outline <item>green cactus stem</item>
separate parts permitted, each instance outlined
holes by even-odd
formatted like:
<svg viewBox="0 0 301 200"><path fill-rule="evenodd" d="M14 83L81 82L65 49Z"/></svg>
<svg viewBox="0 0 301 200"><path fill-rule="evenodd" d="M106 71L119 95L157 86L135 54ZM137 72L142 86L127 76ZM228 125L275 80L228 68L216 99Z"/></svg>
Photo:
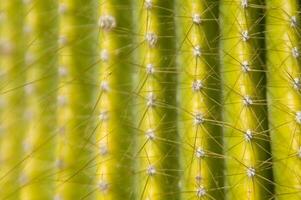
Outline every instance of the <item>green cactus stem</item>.
<svg viewBox="0 0 301 200"><path fill-rule="evenodd" d="M109 1L103 0L99 2L100 16L98 21L100 50L98 54L100 71L99 80L99 92L97 109L98 115L98 127L96 132L97 162L97 199L102 200L129 199L135 199L134 180L134 165L133 152L135 145L134 119L132 105L134 104L129 100L132 99L133 74L133 38L131 34L133 29L131 0L115 0Z"/></svg>
<svg viewBox="0 0 301 200"><path fill-rule="evenodd" d="M178 44L179 51L178 55L179 75L180 83L178 87L179 91L179 120L181 148L181 170L183 170L183 175L181 179L181 191L182 199L223 199L223 172L222 139L220 122L221 120L221 106L219 92L220 94L220 79L218 69L217 49L218 25L217 17L218 7L215 1L178 1L177 23L179 40Z"/></svg>
<svg viewBox="0 0 301 200"><path fill-rule="evenodd" d="M176 103L176 89L175 50L175 43L174 14L173 10L174 6L174 1L149 0L147 1L141 0L136 3L135 8L139 11L134 15L137 22L136 30L138 34L137 41L138 45L137 50L137 58L135 63L138 67L138 78L137 87L135 91L138 100L138 121L137 128L139 132L138 137L138 148L136 156L139 164L138 175L138 198L143 200L150 199L178 199L179 190L178 189L178 153L177 144Z"/></svg>
<svg viewBox="0 0 301 200"><path fill-rule="evenodd" d="M260 15L262 6L259 1L254 0L232 1L231 2L224 0L220 4L221 46L220 52L222 65L223 86L224 121L225 165L226 163L225 177L226 199L240 199L242 198L250 200L269 199L272 192L270 188L271 177L269 177L269 147L266 141L270 141L267 132L267 115L264 85L265 75L263 69L263 64L260 54L261 33L260 26L262 19Z"/></svg>
<svg viewBox="0 0 301 200"><path fill-rule="evenodd" d="M97 18L98 12L97 8L98 2L95 0L59 0L60 28L60 35L59 40L61 47L59 53L59 72L60 76L59 97L59 107L58 114L63 116L59 116L59 132L57 164L58 170L57 174L56 198L67 199L93 199L96 194L90 191L95 190L94 183L96 170L95 167L95 149L93 145L95 138L96 114L94 110L96 102L96 93L97 75L98 71L96 67L97 59Z"/></svg>
<svg viewBox="0 0 301 200"><path fill-rule="evenodd" d="M271 134L273 162L273 168L275 179L275 193L274 198L280 200L296 200L301 198L301 194L300 190L301 184L301 144L300 137L301 131L300 127L301 119L301 102L300 93L301 89L300 80L301 80L300 73L300 22L298 0L292 0L287 1L281 0L269 0L267 4L266 35L268 80L267 87L268 87L269 115Z"/></svg>
<svg viewBox="0 0 301 200"><path fill-rule="evenodd" d="M24 27L24 5L22 0L13 0L9 1L0 1L2 23L1 24L0 43L1 75L1 98L1 107L3 108L1 124L1 133L0 156L1 160L0 169L0 199L20 199L20 188L22 185L22 180L20 180L21 168L21 162L23 157L22 150L24 134L26 129L25 112L26 104L24 87L25 83L24 68L24 56L25 48Z"/></svg>
<svg viewBox="0 0 301 200"><path fill-rule="evenodd" d="M30 39L26 54L27 60L27 81L28 85L26 86L28 97L28 108L27 112L30 116L29 122L29 126L24 143L25 146L24 153L29 156L24 163L24 180L26 184L22 190L22 194L21 199L28 200L35 200L42 199L49 200L53 199L55 184L54 178L55 162L55 151L57 130L56 125L57 121L56 116L57 104L56 106L57 92L57 78L58 24L57 1L53 0L38 0L30 2L26 5L30 11L27 15L28 21L26 28Z"/></svg>

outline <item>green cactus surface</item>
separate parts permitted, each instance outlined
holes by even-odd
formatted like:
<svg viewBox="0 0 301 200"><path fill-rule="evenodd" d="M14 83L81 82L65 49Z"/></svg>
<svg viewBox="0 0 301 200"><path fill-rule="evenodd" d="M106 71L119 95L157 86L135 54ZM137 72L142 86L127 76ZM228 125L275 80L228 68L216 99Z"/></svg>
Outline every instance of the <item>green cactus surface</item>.
<svg viewBox="0 0 301 200"><path fill-rule="evenodd" d="M94 112L97 94L97 72L99 71L96 67L97 59L98 39L97 16L98 14L97 1L93 0L84 1L80 0L61 0L59 6L60 13L62 17L60 24L61 31L60 42L62 46L60 53L61 66L68 73L61 86L61 93L66 99L66 105L59 107L64 110L59 109L58 113L68 115L58 117L65 117L65 123L63 127L61 124L61 134L63 138L59 139L60 143L59 149L61 154L59 162L61 168L58 173L57 192L58 198L67 199L79 199L83 198L90 199L94 198L95 193L89 194L94 188L94 177L96 173L95 160L96 149L93 142L95 138L94 130L96 126L97 117L97 113Z"/></svg>
<svg viewBox="0 0 301 200"><path fill-rule="evenodd" d="M296 200L301 198L300 187L301 166L300 119L301 100L300 97L300 57L299 53L300 45L300 27L299 8L298 1L290 0L292 1L272 1L267 2L267 15L266 25L267 67L268 81L267 85L269 105L269 117L271 137L271 141L273 160L273 168L275 179L275 190L274 199Z"/></svg>
<svg viewBox="0 0 301 200"><path fill-rule="evenodd" d="M260 30L260 26L262 19L260 15L262 7L260 1L234 1L230 2L226 1L222 1L220 6L221 42L220 54L221 56L222 68L221 72L223 81L223 111L224 137L225 177L226 199L237 199L243 196L250 200L269 199L271 194L269 186L269 166L270 156L268 144L269 136L267 130L267 116L264 85L265 80L265 76L261 57L260 42L263 42Z"/></svg>
<svg viewBox="0 0 301 200"><path fill-rule="evenodd" d="M26 74L25 71L25 41L24 30L25 4L20 0L13 0L11 1L2 1L0 2L2 22L1 20L0 40L1 79L1 136L0 153L1 157L0 176L1 181L0 182L0 199L16 199L20 198L20 188L25 184L23 180L24 176L22 172L22 161L24 157L23 152L24 139L27 127L25 117L26 110L25 91ZM18 15L15 14L17 11Z"/></svg>
<svg viewBox="0 0 301 200"><path fill-rule="evenodd" d="M57 117L56 113L57 107L57 69L57 61L58 56L57 52L58 48L57 44L58 40L58 27L57 2L52 0L44 1L38 1L26 3L26 11L30 12L26 15L27 22L24 29L28 35L26 58L26 67L27 79L26 84L28 104L27 112L30 117L28 131L26 135L24 152L28 157L24 162L24 180L26 184L22 190L21 199L53 199L55 184L53 176L55 172L55 152L57 128L56 129Z"/></svg>
<svg viewBox="0 0 301 200"><path fill-rule="evenodd" d="M181 178L181 193L183 199L223 199L224 194L223 189L223 166L222 147L221 117L220 113L221 109L220 94L221 90L220 85L220 77L218 68L219 64L217 57L218 53L218 32L212 34L214 30L218 29L218 4L214 1L178 1L177 8L178 15L177 20L180 24L178 33L179 41L178 47L179 73L179 118L181 153L181 163L183 171Z"/></svg>
<svg viewBox="0 0 301 200"><path fill-rule="evenodd" d="M0 0L0 200L239 200L301 200L301 116L300 15L301 1L295 0Z"/></svg>
<svg viewBox="0 0 301 200"><path fill-rule="evenodd" d="M174 1L167 2L158 0L152 1L146 1L140 0L135 4L135 8L140 11L135 14L135 19L139 22L136 26L137 37L136 41L138 44L135 64L137 65L138 80L134 93L137 97L138 116L136 125L138 133L138 146L135 156L138 160L138 170L137 168L139 186L137 193L139 199L178 199L178 170L177 172L178 164L177 158L178 152L177 145L177 131L175 101L176 94L175 85L177 80L176 75L174 53L175 55L175 30L172 29L174 25L172 8L173 8Z"/></svg>
<svg viewBox="0 0 301 200"><path fill-rule="evenodd" d="M108 1L104 0L99 2L100 16L98 20L100 49L98 53L100 70L99 81L99 93L97 105L98 119L99 120L96 132L96 147L98 156L97 161L97 184L99 188L97 192L97 199L103 200L126 199L134 199L136 194L134 190L134 167L135 161L133 158L135 143L135 134L133 112L131 98L133 90L133 55L133 38L129 35L133 25L131 16L132 10L132 5L131 1L125 0L116 0Z"/></svg>

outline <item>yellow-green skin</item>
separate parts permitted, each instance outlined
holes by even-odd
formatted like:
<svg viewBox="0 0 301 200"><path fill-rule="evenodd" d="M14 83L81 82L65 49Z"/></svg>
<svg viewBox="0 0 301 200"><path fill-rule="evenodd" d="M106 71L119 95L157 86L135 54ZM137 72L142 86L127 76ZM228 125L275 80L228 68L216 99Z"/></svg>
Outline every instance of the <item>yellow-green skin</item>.
<svg viewBox="0 0 301 200"><path fill-rule="evenodd" d="M269 172L271 166L267 165L272 161L269 158L269 150L267 142L269 139L267 132L267 119L266 102L264 92L264 76L260 54L260 40L261 36L259 26L261 19L259 15L262 7L258 1L246 1L247 5L243 4L244 1L228 1L224 0L220 2L221 46L220 51L222 67L223 104L224 146L224 154L226 167L225 172L225 191L226 199L267 200L271 195L270 181L272 182ZM243 31L248 31L248 34L243 36Z"/></svg>
<svg viewBox="0 0 301 200"><path fill-rule="evenodd" d="M98 116L97 123L95 148L97 153L97 157L96 194L96 199L101 200L135 199L134 172L134 165L133 152L135 144L136 132L134 128L133 103L133 81L134 69L132 57L135 46L133 42L132 28L133 24L132 19L132 9L130 0L102 0L98 3L100 12L98 21L99 37L99 50L96 55L98 55L98 66L100 69L100 74L98 74L98 93L96 111Z"/></svg>
<svg viewBox="0 0 301 200"><path fill-rule="evenodd" d="M59 12L61 16L60 23L60 41L61 45L60 58L60 67L65 67L67 74L67 78L60 77L60 87L59 94L66 97L66 106L59 105L58 115L65 114L65 116L59 116L59 120L63 119L66 124L59 123L59 145L58 150L59 154L58 159L58 177L56 189L56 198L67 199L94 199L95 195L93 192L95 189L94 181L96 172L95 165L95 149L93 143L95 137L96 115L94 111L96 95L97 71L96 63L97 47L97 10L98 2L95 0L59 0Z"/></svg>
<svg viewBox="0 0 301 200"><path fill-rule="evenodd" d="M28 105L27 112L29 116L29 127L24 142L24 155L29 157L24 162L24 170L22 174L25 184L22 190L21 200L37 200L39 199L52 200L54 195L55 181L55 153L57 128L56 125L57 121L56 116L57 104L56 106L57 94L57 74L58 28L58 24L57 1L53 0L35 0L26 5L28 11L26 29L28 37L28 46L26 54L27 60L26 64L27 68L27 92Z"/></svg>
<svg viewBox="0 0 301 200"><path fill-rule="evenodd" d="M25 82L25 78L24 74L25 70L24 63L25 39L23 34L24 30L24 5L22 0L13 0L9 1L1 1L0 6L3 13L2 20L0 37L1 45L0 49L1 67L1 71L4 75L1 75L0 87L1 99L3 108L1 124L1 132L0 155L1 160L0 169L0 199L20 199L20 189L23 183L20 179L21 169L21 162L23 158L22 150L24 134L26 129L26 123L24 113L26 106L24 87Z"/></svg>
<svg viewBox="0 0 301 200"><path fill-rule="evenodd" d="M218 69L217 48L218 26L217 17L218 6L215 1L184 1L180 0L177 5L177 12L180 15L176 19L178 23L178 61L179 77L180 83L178 87L179 91L179 118L181 154L181 168L183 171L181 178L181 195L182 199L223 199L224 195L223 188L223 161L222 152L221 117L220 113L221 109L220 96L220 81ZM196 123L196 117L199 113L205 119L201 124ZM204 151L204 158L198 154L199 150ZM200 46L200 55L196 55L198 50ZM202 85L198 89L198 83Z"/></svg>
<svg viewBox="0 0 301 200"><path fill-rule="evenodd" d="M138 0L135 5L136 10L135 15L137 38L137 51L136 66L138 70L137 80L135 88L135 93L137 101L137 115L138 145L135 157L138 161L137 178L138 187L137 189L138 199L145 200L149 199L156 200L170 199L174 200L179 198L178 181L177 140L175 98L176 79L175 66L175 34L173 16L174 1L170 1L156 0L150 1Z"/></svg>
<svg viewBox="0 0 301 200"><path fill-rule="evenodd" d="M269 117L272 145L273 165L273 169L275 180L275 193L274 198L278 200L297 200L301 198L301 158L300 123L298 122L296 113L301 110L301 106L300 89L297 83L300 78L300 57L293 56L293 48L296 47L300 52L300 22L298 1L294 0L284 1L286 0L271 0L267 1L266 24L267 69L268 81L267 88L269 111Z"/></svg>

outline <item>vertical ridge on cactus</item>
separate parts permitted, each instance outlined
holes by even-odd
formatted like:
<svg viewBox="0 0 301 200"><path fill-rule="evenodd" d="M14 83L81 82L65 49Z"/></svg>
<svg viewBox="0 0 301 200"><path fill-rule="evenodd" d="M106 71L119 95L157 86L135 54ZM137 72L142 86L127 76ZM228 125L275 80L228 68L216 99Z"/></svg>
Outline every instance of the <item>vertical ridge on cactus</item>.
<svg viewBox="0 0 301 200"><path fill-rule="evenodd" d="M180 82L178 87L179 93L179 120L181 151L181 169L183 173L181 180L181 193L182 199L223 199L223 176L222 139L220 123L221 119L220 112L221 106L219 92L220 94L220 78L218 72L217 47L217 42L218 32L214 33L214 30L218 29L218 18L217 14L218 10L218 4L214 1L178 1L176 11L179 16L177 19L179 43L178 50L178 60L179 76Z"/></svg>
<svg viewBox="0 0 301 200"><path fill-rule="evenodd" d="M99 87L97 107L98 117L98 126L96 130L96 134L97 162L97 199L102 200L127 199L135 199L134 182L134 164L133 153L135 145L135 136L133 108L132 98L133 65L133 38L131 34L133 24L132 19L132 10L131 1L127 0L113 0L109 1L103 0L99 2L100 14L98 21L100 50L99 54L99 62L100 72L98 86Z"/></svg>
<svg viewBox="0 0 301 200"><path fill-rule="evenodd" d="M264 85L265 77L263 69L263 62L260 55L261 32L260 25L262 18L260 15L262 6L260 1L252 1L222 1L220 6L221 42L220 54L222 63L223 91L223 107L224 133L225 177L226 199L238 199L242 197L254 200L265 199L269 199L272 194L271 186L269 186L271 179L269 169L270 156L268 143L269 139L267 132L267 115Z"/></svg>
<svg viewBox="0 0 301 200"><path fill-rule="evenodd" d="M162 108L159 104L162 100L163 92L160 83L160 76L165 72L160 72L160 61L159 48L163 48L160 44L162 39L159 35L158 24L158 1L145 1L141 0L136 3L136 8L141 10L134 16L139 22L136 28L138 36L137 41L139 45L137 52L138 78L137 87L136 91L138 100L137 101L139 114L137 128L139 132L138 139L138 151L135 156L139 159L138 179L140 183L138 190L138 197L142 200L154 197L156 199L160 199L162 194L164 193L164 189L160 183L164 175L162 163L163 152L160 148L161 143L160 139L164 137L161 130L160 123L162 119Z"/></svg>
<svg viewBox="0 0 301 200"><path fill-rule="evenodd" d="M3 110L1 123L1 133L0 156L1 161L0 170L0 199L20 199L20 189L23 185L23 182L20 177L23 177L21 162L23 158L23 145L24 133L26 129L26 122L24 112L26 107L25 92L24 88L26 77L24 74L25 68L24 62L25 48L24 25L24 3L20 0L4 1L0 0L1 15L2 17L0 35L0 48L1 70L1 106ZM15 14L17 11L18 15Z"/></svg>
<svg viewBox="0 0 301 200"><path fill-rule="evenodd" d="M267 2L266 38L268 82L269 118L271 134L272 151L273 159L273 168L275 179L275 191L274 198L281 200L295 200L301 198L300 188L301 184L300 178L301 174L301 162L299 154L301 145L300 140L300 112L301 108L300 87L300 59L299 55L300 43L300 6L298 6L298 1L294 0L286 1L278 1L272 0Z"/></svg>
<svg viewBox="0 0 301 200"><path fill-rule="evenodd" d="M98 5L96 0L60 0L59 12L64 16L60 22L61 34L61 44L64 44L60 57L62 66L66 68L68 73L67 82L59 87L66 87L65 91L67 98L67 108L59 107L59 114L68 114L65 126L59 128L63 128L64 140L63 147L59 148L61 154L60 162L64 165L59 172L59 181L57 185L57 198L66 199L94 199L95 193L89 194L94 188L95 172L96 174L95 163L95 146L94 148L95 135L94 131L96 126L96 114L94 111L96 94L97 76L98 71L96 66L97 58L97 27Z"/></svg>
<svg viewBox="0 0 301 200"><path fill-rule="evenodd" d="M69 94L68 85L71 80L69 71L70 59L71 59L69 51L68 35L68 31L70 27L69 22L70 13L68 7L69 5L66 0L62 0L58 2L59 30L58 43L59 47L58 54L58 82L59 82L57 94L57 137L56 139L57 143L55 151L56 153L56 160L55 169L56 173L55 180L55 192L54 196L55 200L59 200L62 199L62 183L66 177L64 173L66 169L65 161L66 159L66 151L68 143L66 132L67 130L68 121L71 117L70 115L69 98L70 98Z"/></svg>
<svg viewBox="0 0 301 200"><path fill-rule="evenodd" d="M22 190L22 194L21 199L30 199L34 200L43 199L53 199L53 194L55 183L54 179L55 165L56 127L56 121L57 77L57 52L58 48L57 43L58 30L57 21L58 17L57 12L57 2L54 0L36 0L26 3L27 10L32 10L26 15L28 24L24 28L27 32L29 41L26 54L27 74L27 85L26 87L28 103L27 113L30 115L29 126L26 136L25 144L28 148L24 149L25 154L29 156L24 163L24 170L23 174L27 183Z"/></svg>
<svg viewBox="0 0 301 200"><path fill-rule="evenodd" d="M175 38L173 15L173 7L174 1L149 0L149 1L140 0L135 4L135 8L140 11L134 14L137 22L136 29L138 37L137 40L138 45L136 61L138 68L137 86L135 92L137 94L138 114L137 128L139 132L138 141L138 149L136 155L138 162L138 180L139 184L138 193L138 199L177 199L178 188L177 184L178 180L178 167L176 142L177 142L175 103L175 86L176 82L174 58L175 50L174 40Z"/></svg>

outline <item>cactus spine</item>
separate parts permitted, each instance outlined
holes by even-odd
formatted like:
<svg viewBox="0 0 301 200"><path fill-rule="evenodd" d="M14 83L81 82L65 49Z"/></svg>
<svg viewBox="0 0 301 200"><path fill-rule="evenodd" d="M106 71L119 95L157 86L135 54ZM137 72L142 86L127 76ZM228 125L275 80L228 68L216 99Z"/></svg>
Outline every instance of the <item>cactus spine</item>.
<svg viewBox="0 0 301 200"><path fill-rule="evenodd" d="M225 176L226 182L226 199L238 199L244 197L250 200L269 199L271 192L269 183L272 177L268 177L269 173L269 149L266 143L269 139L267 132L266 110L265 105L263 64L260 55L260 40L261 36L259 26L261 22L260 13L261 6L258 1L247 1L222 1L220 6L221 14L221 49L222 73L223 77L224 123L225 130L224 134L226 167L226 172Z"/></svg>
<svg viewBox="0 0 301 200"><path fill-rule="evenodd" d="M54 0L38 0L30 2L26 5L30 11L28 15L28 24L25 30L31 35L27 51L27 73L28 109L28 113L30 117L30 125L26 136L24 153L29 156L24 164L24 176L26 185L22 191L22 199L26 200L49 199L53 199L53 193L55 185L54 179L55 161L55 153L54 148L56 144L56 121L57 77L57 37L58 33L57 18L57 2Z"/></svg>
<svg viewBox="0 0 301 200"><path fill-rule="evenodd" d="M24 113L26 106L24 87L25 81L24 70L25 72L24 63L25 44L24 39L24 5L22 0L13 0L9 1L1 1L0 6L2 11L1 40L0 54L1 60L1 106L6 107L1 114L3 114L1 124L1 134L0 155L1 159L0 176L0 199L18 199L20 196L20 189L22 186L22 181L20 182L21 173L22 147L24 137L24 133L26 129Z"/></svg>
<svg viewBox="0 0 301 200"><path fill-rule="evenodd" d="M213 35L213 30L218 28L217 15L217 5L215 1L178 1L177 7L179 25L178 23L179 50L178 57L180 83L178 87L179 91L180 108L179 113L180 121L181 147L182 156L181 156L183 175L181 182L182 187L181 192L183 199L223 199L223 190L222 192L223 181L222 177L223 167L222 146L220 120L221 122L220 110L221 106L219 97L220 87L220 79L218 73L218 62L215 58L217 54L217 32Z"/></svg>
<svg viewBox="0 0 301 200"><path fill-rule="evenodd" d="M301 118L300 77L300 31L300 23L298 1L294 0L287 1L281 0L272 0L267 2L266 39L267 51L268 83L269 116L271 133L273 162L273 167L275 179L275 199L297 200L301 198L300 188L301 184L300 178L301 174L301 157L300 126Z"/></svg>
<svg viewBox="0 0 301 200"><path fill-rule="evenodd" d="M175 120L175 78L174 59L175 47L173 43L174 39L173 20L173 5L174 1L148 0L141 0L136 3L135 8L140 11L137 12L135 18L138 22L136 29L138 33L137 64L139 69L138 74L138 85L136 91L138 102L138 128L139 133L138 140L139 142L137 156L139 160L138 180L139 184L138 193L138 198L143 200L150 199L177 199L178 188L177 185L178 178L177 171L177 150L175 147L177 136Z"/></svg>
<svg viewBox="0 0 301 200"><path fill-rule="evenodd" d="M58 177L57 192L57 197L64 199L78 199L82 198L91 199L96 195L90 192L94 190L95 162L95 150L93 143L95 136L96 115L93 111L95 106L97 78L96 58L97 52L97 4L97 0L89 0L85 1L79 0L60 0L60 13L63 17L60 23L61 31L60 42L62 46L62 50L60 56L61 67L65 67L68 74L66 78L61 80L66 82L60 85L62 89L59 93L66 96L67 101L65 106L59 106L59 114L67 114L64 127L60 122L61 134L59 151L61 153L59 162L61 166ZM64 143L61 142L64 137Z"/></svg>
<svg viewBox="0 0 301 200"><path fill-rule="evenodd" d="M132 29L132 9L130 0L115 0L109 1L103 0L99 2L100 8L100 15L98 23L100 31L99 38L100 43L99 62L100 71L99 82L100 87L98 101L97 112L99 112L98 121L98 127L96 131L97 160L97 182L98 188L97 195L97 199L102 200L127 199L134 199L135 195L134 186L134 167L133 152L135 144L135 132L133 128L133 119L132 104L130 100L132 95L133 76L132 57L133 41L130 32Z"/></svg>

